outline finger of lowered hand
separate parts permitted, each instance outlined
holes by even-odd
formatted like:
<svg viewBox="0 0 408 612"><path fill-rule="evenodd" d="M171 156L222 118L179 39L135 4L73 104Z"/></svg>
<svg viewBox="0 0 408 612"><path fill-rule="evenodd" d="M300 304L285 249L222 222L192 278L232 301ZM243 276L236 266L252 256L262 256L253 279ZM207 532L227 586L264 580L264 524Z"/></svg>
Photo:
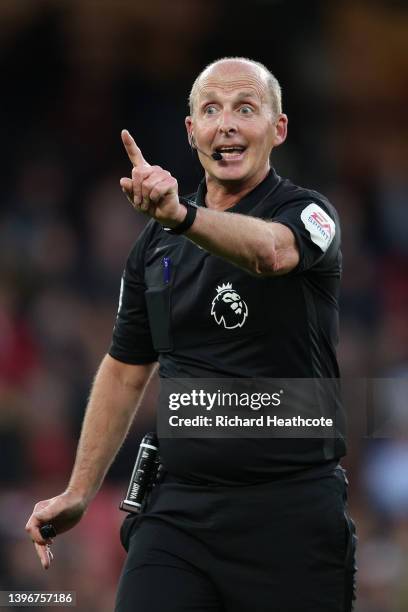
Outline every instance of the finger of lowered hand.
<svg viewBox="0 0 408 612"><path fill-rule="evenodd" d="M42 565L43 569L49 569L49 568L54 557L48 545L39 544L34 542L35 549Z"/></svg>
<svg viewBox="0 0 408 612"><path fill-rule="evenodd" d="M149 166L148 162L144 158L142 153L140 149L137 145L134 139L131 135L128 130L124 129L121 134L122 141L131 162L134 167L141 166Z"/></svg>
<svg viewBox="0 0 408 612"><path fill-rule="evenodd" d="M35 513L33 513L30 518L26 525L25 529L30 536L32 540L42 545L52 542L52 540L43 538L40 531L40 527L44 524L44 520L41 520L36 517Z"/></svg>
<svg viewBox="0 0 408 612"><path fill-rule="evenodd" d="M40 527L50 522L53 523L55 518L58 513L58 503L56 507L56 498L53 498L41 501L36 504L33 511L26 524L25 529L33 541L34 540L40 544L52 543L52 538L43 538L40 531Z"/></svg>

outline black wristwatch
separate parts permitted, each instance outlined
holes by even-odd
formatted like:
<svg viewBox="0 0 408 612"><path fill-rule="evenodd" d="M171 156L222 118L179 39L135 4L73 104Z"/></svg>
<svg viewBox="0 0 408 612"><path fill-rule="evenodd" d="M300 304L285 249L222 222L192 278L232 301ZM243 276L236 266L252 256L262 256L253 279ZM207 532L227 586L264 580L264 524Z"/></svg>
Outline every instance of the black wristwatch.
<svg viewBox="0 0 408 612"><path fill-rule="evenodd" d="M179 198L181 204L185 206L187 210L187 213L183 221L179 225L174 228L163 227L164 230L171 234L179 235L185 233L193 224L196 217L198 208L196 204L184 198Z"/></svg>

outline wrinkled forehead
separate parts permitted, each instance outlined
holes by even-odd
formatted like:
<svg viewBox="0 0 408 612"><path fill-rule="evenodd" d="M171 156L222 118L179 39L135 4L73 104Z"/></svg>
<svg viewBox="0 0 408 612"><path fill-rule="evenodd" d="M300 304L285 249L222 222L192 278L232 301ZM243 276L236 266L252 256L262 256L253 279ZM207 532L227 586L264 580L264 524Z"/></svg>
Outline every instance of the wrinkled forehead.
<svg viewBox="0 0 408 612"><path fill-rule="evenodd" d="M268 93L266 78L262 70L256 66L246 65L224 65L222 64L211 68L201 76L196 87L196 98L198 102L211 96L215 93L231 96L243 94L253 96L257 98L262 102L267 101Z"/></svg>

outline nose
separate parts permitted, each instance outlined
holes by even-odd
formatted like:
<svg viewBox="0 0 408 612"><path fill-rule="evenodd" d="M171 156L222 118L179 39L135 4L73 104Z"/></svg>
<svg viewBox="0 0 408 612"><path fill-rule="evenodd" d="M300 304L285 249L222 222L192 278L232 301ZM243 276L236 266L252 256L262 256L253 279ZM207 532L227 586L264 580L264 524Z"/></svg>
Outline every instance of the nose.
<svg viewBox="0 0 408 612"><path fill-rule="evenodd" d="M237 129L236 123L232 114L232 113L225 111L221 114L218 128L220 132L226 135L230 135L236 133Z"/></svg>

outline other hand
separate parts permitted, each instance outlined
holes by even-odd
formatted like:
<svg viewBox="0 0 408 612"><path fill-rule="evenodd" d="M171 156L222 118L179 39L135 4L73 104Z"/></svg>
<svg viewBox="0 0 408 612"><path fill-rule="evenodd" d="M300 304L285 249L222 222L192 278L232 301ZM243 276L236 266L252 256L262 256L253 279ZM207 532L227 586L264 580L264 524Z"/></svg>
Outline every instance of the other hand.
<svg viewBox="0 0 408 612"><path fill-rule="evenodd" d="M44 539L39 530L42 526L48 523L52 523L57 533L62 533L74 527L81 519L86 509L86 505L82 498L72 492L67 491L62 494L47 500L40 501L35 505L32 513L25 527L34 544L38 556L44 569L49 569L53 556L51 550L52 538Z"/></svg>

